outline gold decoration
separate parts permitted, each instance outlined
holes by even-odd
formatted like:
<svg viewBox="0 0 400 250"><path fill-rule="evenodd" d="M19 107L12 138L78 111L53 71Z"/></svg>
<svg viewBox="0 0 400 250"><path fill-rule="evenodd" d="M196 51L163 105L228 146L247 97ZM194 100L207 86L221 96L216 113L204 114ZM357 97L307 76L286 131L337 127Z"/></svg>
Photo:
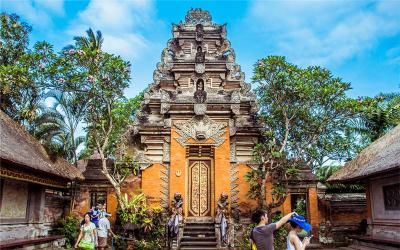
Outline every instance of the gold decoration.
<svg viewBox="0 0 400 250"><path fill-rule="evenodd" d="M193 216L206 216L210 215L211 207L211 201L210 197L211 193L210 188L210 167L203 161L195 161L189 168L190 179L189 200L189 213Z"/></svg>

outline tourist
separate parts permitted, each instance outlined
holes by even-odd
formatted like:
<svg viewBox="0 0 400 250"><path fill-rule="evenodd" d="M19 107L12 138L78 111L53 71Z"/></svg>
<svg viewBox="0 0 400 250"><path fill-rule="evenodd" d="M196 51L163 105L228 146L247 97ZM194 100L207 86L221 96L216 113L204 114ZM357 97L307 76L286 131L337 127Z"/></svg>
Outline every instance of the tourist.
<svg viewBox="0 0 400 250"><path fill-rule="evenodd" d="M108 234L109 234L115 237L115 234L112 232L108 218L112 215L103 211L103 215L100 219L98 223L97 236L98 234L98 250L102 250L106 248L107 246L107 238Z"/></svg>
<svg viewBox="0 0 400 250"><path fill-rule="evenodd" d="M84 217L84 224L81 225L80 232L77 240L74 247L86 250L94 250L97 244L96 226L91 222L91 218L89 214L90 213L86 213Z"/></svg>
<svg viewBox="0 0 400 250"><path fill-rule="evenodd" d="M101 205L100 204L96 206L92 211L90 215L91 215L91 222L93 222L97 228L98 226L98 222L100 218L101 214L101 210L100 207Z"/></svg>
<svg viewBox="0 0 400 250"><path fill-rule="evenodd" d="M274 242L273 235L274 231L278 229L286 223L294 215L298 215L294 212L290 213L285 216L275 223L268 224L268 218L267 214L264 210L258 209L252 214L252 221L257 224L256 227L252 229L250 239L251 237L251 249L253 249L253 245L255 245L257 250L274 250Z"/></svg>
<svg viewBox="0 0 400 250"><path fill-rule="evenodd" d="M311 226L302 215L297 215L292 218L289 221L291 227L291 231L289 233L287 237L287 250L303 250L310 244L310 240L312 236L310 237L305 237L303 241L300 241L298 234L304 229L304 230L308 232L311 230Z"/></svg>

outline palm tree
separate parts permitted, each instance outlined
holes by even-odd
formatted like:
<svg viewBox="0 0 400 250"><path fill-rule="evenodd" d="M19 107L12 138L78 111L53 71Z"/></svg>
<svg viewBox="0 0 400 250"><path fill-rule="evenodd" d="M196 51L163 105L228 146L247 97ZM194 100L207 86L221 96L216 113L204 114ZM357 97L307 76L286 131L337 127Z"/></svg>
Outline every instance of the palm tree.
<svg viewBox="0 0 400 250"><path fill-rule="evenodd" d="M56 131L51 135L50 144L52 149L64 155L68 160L72 161L76 164L77 160L77 156L76 152L79 145L85 140L85 136L80 136L76 137L76 133L78 126L83 119L87 103L83 97L72 93L56 91L53 90L46 93L46 98L50 98L54 101L50 107L53 113L58 113L58 118L55 122L58 126L58 131Z"/></svg>
<svg viewBox="0 0 400 250"><path fill-rule="evenodd" d="M74 38L76 45L77 46L75 47L88 49L93 51L96 50L100 50L102 46L104 39L103 39L101 31L97 31L96 33L96 35L90 27L86 32L87 33L87 37L82 36L78 36L74 37Z"/></svg>

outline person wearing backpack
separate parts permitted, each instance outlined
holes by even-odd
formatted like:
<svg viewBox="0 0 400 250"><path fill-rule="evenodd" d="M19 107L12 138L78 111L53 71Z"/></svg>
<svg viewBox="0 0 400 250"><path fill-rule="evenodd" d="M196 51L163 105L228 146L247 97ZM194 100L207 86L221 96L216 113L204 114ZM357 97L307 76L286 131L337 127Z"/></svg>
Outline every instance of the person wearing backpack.
<svg viewBox="0 0 400 250"><path fill-rule="evenodd" d="M274 231L278 229L290 220L293 215L298 215L294 212L290 213L286 215L277 222L268 224L268 217L266 211L260 209L256 209L253 213L251 218L254 223L256 223L256 227L252 229L250 236L251 240L250 241L251 246L251 250L274 250L274 240L273 235Z"/></svg>

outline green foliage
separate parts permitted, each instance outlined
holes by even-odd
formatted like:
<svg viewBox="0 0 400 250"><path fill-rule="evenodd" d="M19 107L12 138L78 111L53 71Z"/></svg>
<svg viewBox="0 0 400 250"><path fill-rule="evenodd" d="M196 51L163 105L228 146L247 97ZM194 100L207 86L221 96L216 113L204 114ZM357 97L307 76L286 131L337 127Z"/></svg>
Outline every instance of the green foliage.
<svg viewBox="0 0 400 250"><path fill-rule="evenodd" d="M123 224L129 224L133 225L138 229L134 231L133 237L134 241L135 249L162 249L162 246L164 246L166 233L165 228L165 220L163 215L164 209L160 207L147 207L146 203L146 199L143 193L136 195L132 195L130 199L126 194L121 201L125 203L125 209L120 209L118 213L120 219Z"/></svg>
<svg viewBox="0 0 400 250"><path fill-rule="evenodd" d="M258 170L254 170L246 173L244 177L245 179L249 184L249 190L247 194L247 197L251 199L256 199L261 196L262 175L262 171Z"/></svg>
<svg viewBox="0 0 400 250"><path fill-rule="evenodd" d="M77 237L79 233L79 227L80 223L79 220L71 216L64 218L57 221L56 221L52 227L53 233L61 235L64 235L66 239L66 246L67 248L71 248L74 244L74 242Z"/></svg>
<svg viewBox="0 0 400 250"><path fill-rule="evenodd" d="M0 18L1 25L0 34L0 44L1 42L0 51L0 59L1 65L7 65L14 64L26 51L27 47L29 43L29 34L32 29L28 24L20 21L20 17L14 14L1 13Z"/></svg>
<svg viewBox="0 0 400 250"><path fill-rule="evenodd" d="M369 97L365 97L358 99L363 108L360 115L360 119L354 122L354 129L361 134L362 138L361 142L363 142L365 146L382 136L388 131L400 123L400 93L396 93L380 94L373 98Z"/></svg>
<svg viewBox="0 0 400 250"><path fill-rule="evenodd" d="M349 129L348 120L353 119L360 110L360 105L357 101L346 96L346 91L350 89L350 84L343 81L339 78L333 76L329 70L319 67L308 67L304 69L287 62L284 57L274 56L269 56L258 61L254 68L253 82L256 86L255 90L260 106L259 119L264 128L264 140L254 147L254 160L261 163L260 169L263 180L259 200L264 201L264 194L266 179L271 179L273 183L273 191L274 203L262 205L268 210L283 203L287 188L288 179L295 177L299 168L305 165L314 168L322 165L329 160L340 160L350 158L354 155L354 141L346 133Z"/></svg>
<svg viewBox="0 0 400 250"><path fill-rule="evenodd" d="M325 181L330 177L330 176L341 168L341 166L335 166L330 165L326 166L322 166L316 169L316 175L319 181L325 185L327 189L326 190L327 193L347 193L354 192L356 193L361 192L361 193L365 192L365 188L364 185L358 184L346 184L336 183L332 184Z"/></svg>
<svg viewBox="0 0 400 250"><path fill-rule="evenodd" d="M307 206L305 202L306 201L302 199L298 199L295 205L294 211L298 214L303 216L306 217L307 217Z"/></svg>
<svg viewBox="0 0 400 250"><path fill-rule="evenodd" d="M243 239L237 242L237 244L234 244L240 249L241 249L245 250L250 249L250 240L251 232L256 225L257 224L250 224L246 226L244 226L243 231Z"/></svg>
<svg viewBox="0 0 400 250"><path fill-rule="evenodd" d="M0 102L0 108L10 117L26 126L31 126L38 113L38 108L45 85L49 83L51 74L50 66L54 61L56 57L53 50L53 46L45 42L38 42L33 46L33 50L28 50L29 36L31 28L28 24L20 22L19 18L16 14L10 15L3 13L0 16L1 23L0 36L1 40L0 53L0 91L1 95Z"/></svg>
<svg viewBox="0 0 400 250"><path fill-rule="evenodd" d="M286 239L289 232L285 227L286 226L282 226L282 227L275 231L274 234L274 249L281 250L287 249L287 243ZM279 215L275 215L272 219L273 222L275 222L279 221L282 217L282 215L280 213Z"/></svg>

